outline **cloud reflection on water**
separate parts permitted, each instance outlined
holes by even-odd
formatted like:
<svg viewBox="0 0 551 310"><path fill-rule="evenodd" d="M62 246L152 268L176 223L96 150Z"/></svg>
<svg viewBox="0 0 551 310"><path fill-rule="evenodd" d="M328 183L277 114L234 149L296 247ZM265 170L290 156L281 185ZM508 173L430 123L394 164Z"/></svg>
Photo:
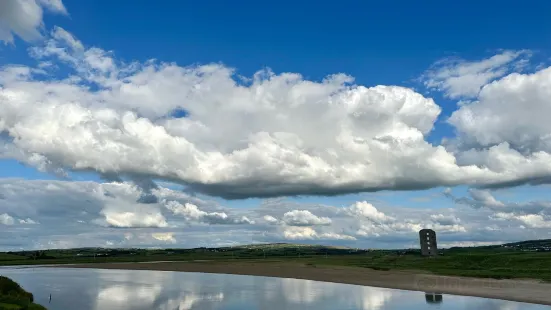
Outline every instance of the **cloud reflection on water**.
<svg viewBox="0 0 551 310"><path fill-rule="evenodd" d="M152 273L139 271L131 272L114 272L110 270L96 270L100 283L111 283L98 290L94 309L121 309L126 306L129 310L142 308L174 310L216 309L226 297L230 303L251 300L266 310L281 309L282 301L292 307L298 307L307 305L318 306L329 303L334 303L363 310L375 310L384 309L385 302L391 300L396 293L386 289L344 285L306 280L256 277L236 277L236 281L227 281L228 275L183 274L167 272ZM257 292L260 288L264 292Z"/></svg>
<svg viewBox="0 0 551 310"><path fill-rule="evenodd" d="M12 277L35 295L37 302L47 304L49 310L79 309L84 310L148 310L152 309L169 310L223 310L227 309L298 310L314 309L325 310L341 309L360 310L417 310L433 308L425 302L425 293L319 282L304 280L212 274L149 271L74 269L40 268L13 269L1 269L2 274ZM458 296L444 295L443 306L448 310L479 309L504 310L514 310L521 309L534 310L545 309L545 307L504 301ZM47 296L53 292L52 303L48 304Z"/></svg>

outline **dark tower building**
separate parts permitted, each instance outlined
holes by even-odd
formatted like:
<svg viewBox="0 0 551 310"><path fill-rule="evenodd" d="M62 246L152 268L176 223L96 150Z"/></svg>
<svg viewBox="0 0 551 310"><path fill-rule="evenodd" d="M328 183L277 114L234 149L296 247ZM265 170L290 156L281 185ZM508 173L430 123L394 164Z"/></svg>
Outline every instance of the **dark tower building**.
<svg viewBox="0 0 551 310"><path fill-rule="evenodd" d="M421 255L424 256L437 256L438 254L437 247L436 234L434 230L430 229L423 229L419 231L419 232L421 251Z"/></svg>

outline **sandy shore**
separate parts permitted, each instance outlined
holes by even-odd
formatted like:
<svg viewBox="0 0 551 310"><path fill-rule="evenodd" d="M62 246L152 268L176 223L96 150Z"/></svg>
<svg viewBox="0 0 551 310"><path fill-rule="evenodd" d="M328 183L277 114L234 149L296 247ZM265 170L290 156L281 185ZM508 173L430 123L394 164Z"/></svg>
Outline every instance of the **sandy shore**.
<svg viewBox="0 0 551 310"><path fill-rule="evenodd" d="M523 302L551 305L551 284L533 280L501 280L440 276L408 271L379 271L363 268L332 266L313 266L291 263L225 262L157 262L155 263L117 263L83 264L65 266L72 268L121 269L130 270L150 270L211 273L262 276L302 279L369 286L449 294L482 297ZM60 269L64 266L53 266Z"/></svg>

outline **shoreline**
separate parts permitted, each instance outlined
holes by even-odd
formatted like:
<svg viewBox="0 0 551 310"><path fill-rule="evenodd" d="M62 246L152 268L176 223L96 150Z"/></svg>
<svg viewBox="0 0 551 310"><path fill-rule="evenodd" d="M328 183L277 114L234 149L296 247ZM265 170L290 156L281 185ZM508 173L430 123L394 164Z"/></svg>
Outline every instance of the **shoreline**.
<svg viewBox="0 0 551 310"><path fill-rule="evenodd" d="M545 305L551 305L551 283L545 283L535 280L506 279L502 280L479 278L444 276L435 275L422 272L393 270L387 271L381 271L365 268L333 266L317 266L294 263L248 262L157 262L151 263L141 262L139 263L96 263L42 266L48 268L80 268L165 271L209 273L289 278L326 282L357 285L435 293L488 298Z"/></svg>

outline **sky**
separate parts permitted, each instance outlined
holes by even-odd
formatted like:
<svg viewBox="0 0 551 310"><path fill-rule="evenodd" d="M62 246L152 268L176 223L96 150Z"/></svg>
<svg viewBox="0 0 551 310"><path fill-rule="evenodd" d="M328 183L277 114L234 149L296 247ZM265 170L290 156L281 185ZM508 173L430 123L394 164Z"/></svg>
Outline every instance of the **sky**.
<svg viewBox="0 0 551 310"><path fill-rule="evenodd" d="M366 248L419 248L418 231L424 227L436 230L440 247L483 245L551 237L551 86L551 3L542 0L523 7L512 1L501 1L498 8L491 2L432 3L351 1L346 3L281 1L275 3L210 1L165 1L161 4L146 1L5 0L0 5L0 250L88 247L193 247L275 242L309 243Z"/></svg>

